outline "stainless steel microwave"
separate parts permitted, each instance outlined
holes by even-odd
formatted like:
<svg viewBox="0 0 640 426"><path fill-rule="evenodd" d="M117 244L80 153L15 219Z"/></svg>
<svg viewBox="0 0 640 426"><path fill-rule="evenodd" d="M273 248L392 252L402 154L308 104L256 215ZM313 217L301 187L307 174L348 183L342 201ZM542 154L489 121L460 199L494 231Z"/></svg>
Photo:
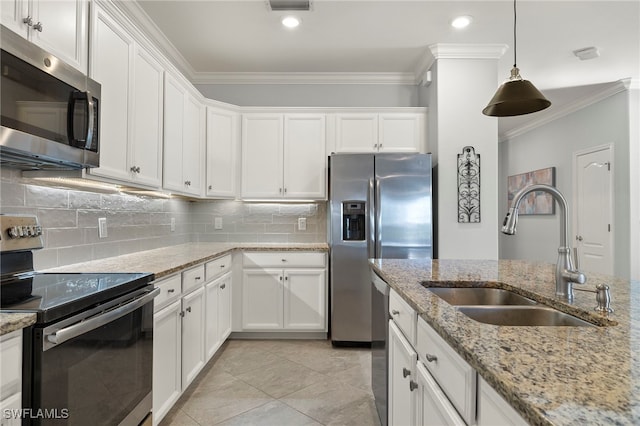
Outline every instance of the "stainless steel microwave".
<svg viewBox="0 0 640 426"><path fill-rule="evenodd" d="M18 168L24 170L53 169L79 169L99 166L100 143L99 138L101 84L89 79L86 75L2 26L0 35L1 53L0 72L1 96L0 164L4 167Z"/></svg>

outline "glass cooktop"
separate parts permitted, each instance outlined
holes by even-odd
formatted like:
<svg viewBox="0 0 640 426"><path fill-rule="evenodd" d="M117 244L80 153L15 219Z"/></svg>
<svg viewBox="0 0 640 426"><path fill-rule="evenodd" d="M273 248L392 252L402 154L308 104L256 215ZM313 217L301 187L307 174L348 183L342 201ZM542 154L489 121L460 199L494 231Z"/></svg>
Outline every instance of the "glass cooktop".
<svg viewBox="0 0 640 426"><path fill-rule="evenodd" d="M150 273L45 273L32 272L13 276L8 279L3 279L0 290L0 308L5 311L18 312L37 312L37 323L47 323L77 313L94 306L145 286L154 279L154 275Z"/></svg>

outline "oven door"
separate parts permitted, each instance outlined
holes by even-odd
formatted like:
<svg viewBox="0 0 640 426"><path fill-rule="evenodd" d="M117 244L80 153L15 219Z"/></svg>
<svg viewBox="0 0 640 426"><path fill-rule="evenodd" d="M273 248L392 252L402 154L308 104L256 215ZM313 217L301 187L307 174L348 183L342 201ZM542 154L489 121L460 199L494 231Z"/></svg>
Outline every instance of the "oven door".
<svg viewBox="0 0 640 426"><path fill-rule="evenodd" d="M151 411L153 332L153 299L159 291L148 286L127 296L110 302L103 306L49 326L34 330L33 351L34 360L32 385L31 410L27 412L33 424L98 425L139 425Z"/></svg>

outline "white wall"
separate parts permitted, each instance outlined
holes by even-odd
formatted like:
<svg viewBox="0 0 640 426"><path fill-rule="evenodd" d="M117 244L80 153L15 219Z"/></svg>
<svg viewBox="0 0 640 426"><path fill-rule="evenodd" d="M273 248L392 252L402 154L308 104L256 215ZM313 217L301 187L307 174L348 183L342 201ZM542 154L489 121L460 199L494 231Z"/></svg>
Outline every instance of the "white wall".
<svg viewBox="0 0 640 426"><path fill-rule="evenodd" d="M631 248L630 252L631 266L631 279L640 280L640 238L640 90L640 81L634 81L629 92L630 152L629 160L630 164L630 179L631 211L630 219L631 225L630 233L631 237Z"/></svg>
<svg viewBox="0 0 640 426"><path fill-rule="evenodd" d="M196 88L207 98L242 106L287 106L310 107L412 107L419 106L417 85L371 84L245 84L196 84Z"/></svg>
<svg viewBox="0 0 640 426"><path fill-rule="evenodd" d="M616 275L628 277L630 273L630 237L629 138L628 91L624 91L500 144L499 212L502 219L507 209L507 176L553 166L556 166L556 187L562 192L569 203L572 212L573 186L573 153L586 148L609 144L614 146L613 166L615 191L614 208L614 270ZM500 257L508 259L524 259L556 262L559 243L560 214L549 216L520 216L516 236L500 235ZM574 226L570 222L569 237L574 238Z"/></svg>
<svg viewBox="0 0 640 426"><path fill-rule="evenodd" d="M430 106L430 126L435 126L437 149L438 175L437 179L438 217L438 258L483 259L498 259L498 139L497 118L483 116L481 112L496 90L497 60L481 59L437 59L437 72L432 74L437 93L433 94L430 101L436 100L437 106ZM480 156L481 170L480 183L481 223L458 223L457 156L466 145L473 146ZM433 110L437 110L437 116L431 117ZM435 146L431 140L430 146Z"/></svg>

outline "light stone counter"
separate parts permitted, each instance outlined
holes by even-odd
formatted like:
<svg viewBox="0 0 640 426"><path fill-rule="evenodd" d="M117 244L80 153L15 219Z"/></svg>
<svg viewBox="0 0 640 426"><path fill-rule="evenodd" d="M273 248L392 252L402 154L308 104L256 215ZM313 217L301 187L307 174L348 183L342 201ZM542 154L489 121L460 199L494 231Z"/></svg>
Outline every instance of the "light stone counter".
<svg viewBox="0 0 640 426"><path fill-rule="evenodd" d="M12 313L0 312L0 335L4 335L14 331L28 327L35 323L36 319L36 313Z"/></svg>
<svg viewBox="0 0 640 426"><path fill-rule="evenodd" d="M554 265L524 261L424 260L376 260L370 261L374 270L393 288L491 385L531 424L579 425L592 424L640 424L640 282L624 280L595 274L587 274L587 285L575 287L592 289L601 282L611 287L613 313L606 316L594 312L596 294L576 291L574 303L568 304L555 298ZM427 286L481 286L506 288L589 321L606 325L598 327L519 327L497 326L475 322L423 287L422 282Z"/></svg>
<svg viewBox="0 0 640 426"><path fill-rule="evenodd" d="M247 251L315 251L326 252L330 249L326 243L188 243L184 244L144 251L93 261L69 265L46 270L50 272L146 272L154 273L156 280L181 270L213 259L238 250Z"/></svg>

